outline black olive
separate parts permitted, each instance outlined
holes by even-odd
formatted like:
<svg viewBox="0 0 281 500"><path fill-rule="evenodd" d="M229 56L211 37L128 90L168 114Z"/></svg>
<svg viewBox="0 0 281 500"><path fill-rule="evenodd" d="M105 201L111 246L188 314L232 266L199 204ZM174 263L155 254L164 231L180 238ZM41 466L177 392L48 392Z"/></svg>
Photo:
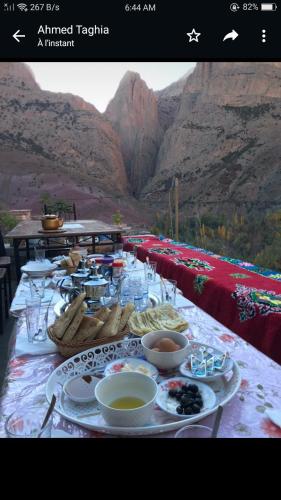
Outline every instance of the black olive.
<svg viewBox="0 0 281 500"><path fill-rule="evenodd" d="M183 410L184 411L182 407L183 406L178 406L176 409L177 413L179 414L183 414Z"/></svg>
<svg viewBox="0 0 281 500"><path fill-rule="evenodd" d="M175 398L177 394L177 391L173 389L169 390L169 391L168 395L173 398Z"/></svg>
<svg viewBox="0 0 281 500"><path fill-rule="evenodd" d="M191 384L190 386L189 384L189 389L192 393L196 393L199 392L198 386L194 385L196 384Z"/></svg>
<svg viewBox="0 0 281 500"><path fill-rule="evenodd" d="M186 395L182 396L181 400L181 404L185 407L185 406L189 406L193 404L193 400Z"/></svg>
<svg viewBox="0 0 281 500"><path fill-rule="evenodd" d="M187 385L184 385L184 387L183 385L181 389L183 393L187 393L188 391L189 390Z"/></svg>
<svg viewBox="0 0 281 500"><path fill-rule="evenodd" d="M184 408L184 414L187 415L193 414L193 410L191 406L188 406Z"/></svg>
<svg viewBox="0 0 281 500"><path fill-rule="evenodd" d="M192 405L193 413L198 414L196 413L200 413L200 406L196 404L194 404Z"/></svg>

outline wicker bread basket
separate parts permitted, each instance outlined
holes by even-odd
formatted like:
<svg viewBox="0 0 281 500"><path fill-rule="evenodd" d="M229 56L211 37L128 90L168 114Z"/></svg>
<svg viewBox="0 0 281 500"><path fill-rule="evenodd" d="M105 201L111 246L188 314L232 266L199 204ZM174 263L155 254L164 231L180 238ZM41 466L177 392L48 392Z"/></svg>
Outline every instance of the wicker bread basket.
<svg viewBox="0 0 281 500"><path fill-rule="evenodd" d="M61 355L67 358L91 348L101 345L120 340L123 340L124 336L129 333L127 324L124 329L116 335L111 337L107 337L95 340L86 341L78 343L74 340L67 343L62 340L64 339L58 339L53 333L53 324L48 329L48 335L51 340L56 344Z"/></svg>

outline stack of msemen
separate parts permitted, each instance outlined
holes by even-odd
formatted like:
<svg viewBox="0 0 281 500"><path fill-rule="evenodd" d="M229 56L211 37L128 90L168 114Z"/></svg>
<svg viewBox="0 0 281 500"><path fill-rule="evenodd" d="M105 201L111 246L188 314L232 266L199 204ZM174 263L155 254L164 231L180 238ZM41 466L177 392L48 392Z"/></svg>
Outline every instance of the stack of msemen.
<svg viewBox="0 0 281 500"><path fill-rule="evenodd" d="M127 323L134 310L134 305L130 303L123 308L116 304L110 308L104 307L98 310L94 317L84 315L87 307L84 301L86 294L84 293L78 296L69 306L66 310L63 315L58 318L53 325L49 327L48 332L49 336L57 345L61 354L68 357L92 347L102 344L121 339L128 331Z"/></svg>
<svg viewBox="0 0 281 500"><path fill-rule="evenodd" d="M170 330L174 331L181 332L187 329L189 325L185 319L169 304L165 304L154 308L149 308L145 311L140 313L134 312L131 314L128 322L128 326L131 332L139 336L141 336L152 331L161 330Z"/></svg>

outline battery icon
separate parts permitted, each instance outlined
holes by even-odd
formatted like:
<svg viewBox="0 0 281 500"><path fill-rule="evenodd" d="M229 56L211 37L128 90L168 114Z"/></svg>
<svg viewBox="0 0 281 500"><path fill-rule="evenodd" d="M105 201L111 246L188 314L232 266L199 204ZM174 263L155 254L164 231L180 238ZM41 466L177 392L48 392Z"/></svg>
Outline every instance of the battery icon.
<svg viewBox="0 0 281 500"><path fill-rule="evenodd" d="M277 6L276 3L262 3L261 6L261 11L269 11L267 12L271 11L272 12L277 10Z"/></svg>

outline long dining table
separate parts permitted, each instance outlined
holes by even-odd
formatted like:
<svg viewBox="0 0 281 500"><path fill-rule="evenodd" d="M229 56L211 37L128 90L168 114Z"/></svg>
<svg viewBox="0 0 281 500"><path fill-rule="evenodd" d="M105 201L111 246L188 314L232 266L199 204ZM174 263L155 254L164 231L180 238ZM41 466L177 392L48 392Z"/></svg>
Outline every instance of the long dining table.
<svg viewBox="0 0 281 500"><path fill-rule="evenodd" d="M45 248L50 251L54 249L59 250L65 249L75 245L80 238L90 239L89 244L93 249L93 253L95 253L96 239L105 236L109 238L111 243L121 242L121 235L129 228L121 228L115 225L111 225L98 220L84 220L68 221L57 231L42 231L41 220L26 220L21 222L9 232L4 237L12 240L13 244L17 281L19 282L21 274L20 267L21 266L20 253L25 253L27 259L30 259L30 250L32 245L32 241L41 241L40 248Z"/></svg>
<svg viewBox="0 0 281 500"><path fill-rule="evenodd" d="M237 393L225 406L219 431L219 437L226 438L281 438L281 428L273 423L267 415L267 411L271 409L281 410L281 366L255 348L183 296L178 289L175 308L185 317L189 324L188 328L184 333L188 338L208 344L221 350L228 351L239 367L241 376L241 384ZM27 336L25 320L24 301L29 291L27 276L22 275L21 279L11 306L11 314L17 318L16 328L11 339L9 360L1 399L0 422L0 437L6 437L5 428L5 422L9 414L18 408L42 403L46 401L45 391L47 382L54 369L66 360L58 353L55 345L49 340L39 346L27 342ZM104 438L109 436L101 432L89 430L73 423L55 412L53 423L52 437L99 438ZM61 298L59 291L56 287L58 277L48 279L46 286L52 301L49 317L49 324L53 323L55 316L53 307ZM214 415L210 415L199 422L203 425L213 426ZM157 282L150 286L150 291L156 295L160 295L160 286ZM164 434L156 434L151 437L173 438L176 432L169 432ZM137 269L144 265L137 260Z"/></svg>

